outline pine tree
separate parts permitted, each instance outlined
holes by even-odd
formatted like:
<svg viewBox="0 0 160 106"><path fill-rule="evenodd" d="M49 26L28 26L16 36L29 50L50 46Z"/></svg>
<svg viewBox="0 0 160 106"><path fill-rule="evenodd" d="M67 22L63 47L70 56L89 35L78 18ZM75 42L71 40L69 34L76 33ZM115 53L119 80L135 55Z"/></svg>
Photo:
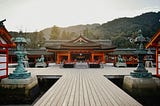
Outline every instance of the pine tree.
<svg viewBox="0 0 160 106"><path fill-rule="evenodd" d="M50 39L54 40L58 39L58 38L60 34L60 28L54 25L51 30Z"/></svg>

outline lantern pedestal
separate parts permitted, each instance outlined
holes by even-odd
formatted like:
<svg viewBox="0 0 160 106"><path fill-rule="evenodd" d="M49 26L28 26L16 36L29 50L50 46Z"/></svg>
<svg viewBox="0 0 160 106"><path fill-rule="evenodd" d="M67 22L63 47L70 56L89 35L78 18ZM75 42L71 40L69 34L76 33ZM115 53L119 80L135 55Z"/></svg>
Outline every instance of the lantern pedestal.
<svg viewBox="0 0 160 106"><path fill-rule="evenodd" d="M136 72L136 69L135 71L130 73L131 76L137 78L152 78L152 73L146 72Z"/></svg>
<svg viewBox="0 0 160 106"><path fill-rule="evenodd" d="M115 66L118 67L127 67L127 64L125 63L116 62Z"/></svg>
<svg viewBox="0 0 160 106"><path fill-rule="evenodd" d="M19 51L14 52L16 53L18 61L18 65L14 71L12 72L14 73L10 73L8 78L11 79L25 79L30 77L31 75L31 73L26 71L23 64L23 59L26 54L25 52Z"/></svg>
<svg viewBox="0 0 160 106"><path fill-rule="evenodd" d="M149 78L137 78L130 76L125 76L123 82L123 89L124 89L128 92L134 95L150 95L152 93L157 93L157 92L160 87L160 79L155 77Z"/></svg>
<svg viewBox="0 0 160 106"><path fill-rule="evenodd" d="M44 68L48 65L44 62L38 62L40 63L36 63L35 67L37 68L38 67L43 67Z"/></svg>
<svg viewBox="0 0 160 106"><path fill-rule="evenodd" d="M151 78L152 77L152 73L149 73L147 69L146 71L146 67L145 69L143 61L144 56L146 53L147 52L143 49L141 50L136 50L138 51L134 52L138 54L138 59L139 61L138 62L137 69L130 73L131 76L137 78Z"/></svg>

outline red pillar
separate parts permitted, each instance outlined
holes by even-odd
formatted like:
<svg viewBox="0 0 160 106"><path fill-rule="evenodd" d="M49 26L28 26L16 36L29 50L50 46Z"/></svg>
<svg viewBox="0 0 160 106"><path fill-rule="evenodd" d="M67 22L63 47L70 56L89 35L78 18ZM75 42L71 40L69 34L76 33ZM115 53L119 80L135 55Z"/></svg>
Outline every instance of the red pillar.
<svg viewBox="0 0 160 106"><path fill-rule="evenodd" d="M57 59L56 63L59 64L60 62L60 57L58 53L57 55Z"/></svg>
<svg viewBox="0 0 160 106"><path fill-rule="evenodd" d="M105 63L105 54L103 52L102 56L102 60L103 58L102 62Z"/></svg>
<svg viewBox="0 0 160 106"><path fill-rule="evenodd" d="M91 56L91 61L94 62L94 53L92 53Z"/></svg>
<svg viewBox="0 0 160 106"><path fill-rule="evenodd" d="M68 62L71 62L71 55L69 51L68 54Z"/></svg>

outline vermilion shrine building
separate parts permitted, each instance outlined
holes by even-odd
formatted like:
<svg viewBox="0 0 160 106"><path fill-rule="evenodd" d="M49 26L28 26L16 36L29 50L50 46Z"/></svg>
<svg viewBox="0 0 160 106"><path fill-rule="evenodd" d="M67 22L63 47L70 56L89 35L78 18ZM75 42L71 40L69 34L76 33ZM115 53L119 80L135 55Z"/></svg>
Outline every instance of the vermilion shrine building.
<svg viewBox="0 0 160 106"><path fill-rule="evenodd" d="M106 54L107 54L114 51L115 47L116 46L113 46L110 40L90 40L81 35L80 36L73 40L69 41L57 42L59 41L48 41L46 44L46 48L48 52L50 52L54 53L55 57L55 60L57 64L60 64L60 62L64 61L68 63L73 62L81 61L84 62L101 62L106 63Z"/></svg>
<svg viewBox="0 0 160 106"><path fill-rule="evenodd" d="M6 21L4 20L2 21L0 21L0 78L4 78L8 76L8 62L9 64L8 59L9 56L8 55L8 48L15 47L16 46L11 40L11 36L8 32L3 24L3 21Z"/></svg>
<svg viewBox="0 0 160 106"><path fill-rule="evenodd" d="M124 48L117 48L116 50L116 47L112 45L112 41L110 40L90 40L87 38L81 35L80 36L72 40L49 40L45 42L45 48L41 49L26 49L26 52L27 50L29 60L28 60L30 68L31 67L35 67L36 61L36 59L40 58L43 54L45 58L45 61L48 65L54 63L60 64L62 62L69 64L73 64L77 62L86 62L92 64L94 63L99 64L100 62L105 64L106 63L111 63L115 64L117 61L117 56L120 55L125 59L127 66L137 66L137 56L135 53L136 49L134 48L128 48L122 49ZM14 63L18 62L17 61L16 55L14 53L15 49L9 49L9 63L10 63L14 66L13 62ZM155 60L155 55L153 54L153 60L154 58L153 63ZM151 51L154 53L155 49Z"/></svg>
<svg viewBox="0 0 160 106"><path fill-rule="evenodd" d="M146 45L146 48L151 48L152 47L156 48L156 75L159 76L160 76L160 29L152 38L150 42Z"/></svg>

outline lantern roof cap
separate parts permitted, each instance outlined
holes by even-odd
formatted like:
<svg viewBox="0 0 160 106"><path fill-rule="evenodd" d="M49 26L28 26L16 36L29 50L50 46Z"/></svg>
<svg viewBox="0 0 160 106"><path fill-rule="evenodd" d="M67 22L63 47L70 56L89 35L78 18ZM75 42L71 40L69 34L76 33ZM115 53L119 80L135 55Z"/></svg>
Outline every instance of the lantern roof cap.
<svg viewBox="0 0 160 106"><path fill-rule="evenodd" d="M16 43L27 43L26 39L24 37L20 36L18 37L16 37L14 41Z"/></svg>
<svg viewBox="0 0 160 106"><path fill-rule="evenodd" d="M138 32L138 36L136 37L134 41L136 42L134 43L147 42L145 37L143 37L142 32L140 29Z"/></svg>

